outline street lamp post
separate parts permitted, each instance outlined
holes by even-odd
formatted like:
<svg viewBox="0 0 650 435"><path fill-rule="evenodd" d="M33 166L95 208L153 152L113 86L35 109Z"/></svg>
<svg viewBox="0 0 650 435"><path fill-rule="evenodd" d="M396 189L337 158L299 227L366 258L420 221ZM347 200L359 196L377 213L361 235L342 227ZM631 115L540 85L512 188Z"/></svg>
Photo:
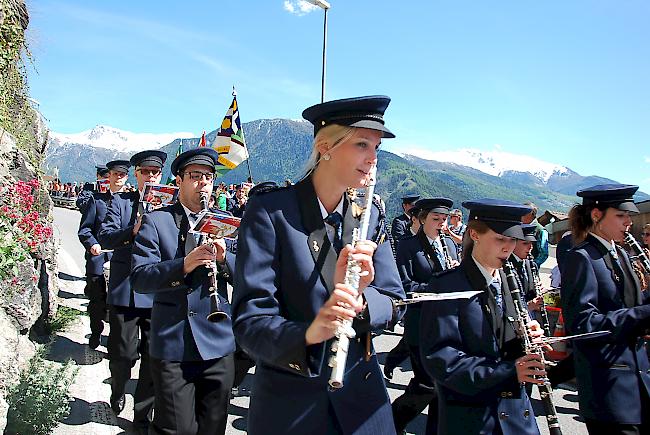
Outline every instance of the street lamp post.
<svg viewBox="0 0 650 435"><path fill-rule="evenodd" d="M323 0L307 0L311 3L323 9L324 11L323 41L322 64L321 96L321 103L324 102L325 92L326 63L327 34L327 15L330 5L327 1Z"/></svg>

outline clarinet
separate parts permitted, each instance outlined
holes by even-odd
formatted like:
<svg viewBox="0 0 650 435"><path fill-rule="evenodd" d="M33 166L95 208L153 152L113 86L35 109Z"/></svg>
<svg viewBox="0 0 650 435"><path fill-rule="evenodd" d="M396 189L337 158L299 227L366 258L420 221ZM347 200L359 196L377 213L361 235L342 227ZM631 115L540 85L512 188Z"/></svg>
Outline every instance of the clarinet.
<svg viewBox="0 0 650 435"><path fill-rule="evenodd" d="M331 349L332 354L328 364L332 369L328 383L331 389L339 389L343 387L343 379L346 366L349 342L357 335L352 327L353 320L343 320L335 332L335 339L332 344ZM372 203L376 181L376 168L374 165L370 171L367 185L365 189L365 205L362 211L360 222L360 227L353 230L352 246L354 247L358 241L367 239ZM361 268L358 263L349 256L347 260L346 274L343 282L358 291L359 285Z"/></svg>
<svg viewBox="0 0 650 435"><path fill-rule="evenodd" d="M529 255L528 258L531 268L535 290L536 297L542 296L543 291L541 282L539 276L539 270L537 265L534 261L532 255ZM540 309L540 314L543 328L546 336L549 337L551 336L550 328L550 324L547 311L545 302L543 296Z"/></svg>
<svg viewBox="0 0 650 435"><path fill-rule="evenodd" d="M210 279L209 295L211 307L210 312L207 316L207 320L213 322L217 322L228 319L229 315L222 309L217 289L217 277L218 273L216 261L212 261L209 268L208 275ZM200 192L200 202L203 210L208 210L208 194L205 192ZM208 244L212 244L211 239L202 233L199 239L199 245Z"/></svg>
<svg viewBox="0 0 650 435"><path fill-rule="evenodd" d="M650 260L642 248L634 237L629 232L625 232L624 241L631 249L634 252L635 256L639 261L643 267L646 274L650 274Z"/></svg>
<svg viewBox="0 0 650 435"><path fill-rule="evenodd" d="M517 278L515 269L511 262L505 261L503 267L514 304L516 312L516 317L515 322L523 340L524 350L525 354L535 354L539 356L542 363L546 366L546 361L543 350L540 345L534 343L528 332L527 324L530 320L527 311L523 306L520 289L517 282ZM544 384L538 385L549 429L550 435L560 435L562 434L552 395L552 388L548 377L544 377Z"/></svg>
<svg viewBox="0 0 650 435"><path fill-rule="evenodd" d="M443 235L443 234L439 234L439 239L445 260L445 269L447 270L452 268L452 259L449 252L449 249L445 241L446 236Z"/></svg>

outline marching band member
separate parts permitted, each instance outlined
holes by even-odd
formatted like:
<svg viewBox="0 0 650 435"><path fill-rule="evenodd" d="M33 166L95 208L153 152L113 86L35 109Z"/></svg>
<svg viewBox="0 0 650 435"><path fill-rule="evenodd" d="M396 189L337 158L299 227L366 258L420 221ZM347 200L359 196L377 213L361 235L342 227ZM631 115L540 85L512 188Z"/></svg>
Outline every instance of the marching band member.
<svg viewBox="0 0 650 435"><path fill-rule="evenodd" d="M385 359L383 371L385 376L388 380L392 379L394 369L409 357L410 354L408 345L405 336L403 335L399 342L388 352ZM417 206L417 201L406 213L410 218L410 222L407 233L403 235L400 239L394 241L396 247L400 240L414 236L417 234L421 226L418 215L420 210Z"/></svg>
<svg viewBox="0 0 650 435"><path fill-rule="evenodd" d="M103 272L103 264L111 260L111 253L103 252L102 247L98 240L100 228L106 216L107 208L114 193L122 191L128 173L120 171L124 162L114 161L103 167L98 166L98 180L104 169L108 171L109 181L109 191L104 193L96 191L85 190L86 194L81 208L82 216L78 232L78 236L85 249L86 269L86 286L83 293L89 298L87 310L90 320L91 334L89 338L89 347L94 350L99 346L101 334L104 328L104 322L107 317L106 295L107 284Z"/></svg>
<svg viewBox="0 0 650 435"><path fill-rule="evenodd" d="M346 191L350 188L365 188L372 165L377 165L377 150L383 137L395 137L384 125L383 114L390 101L387 96L355 98L325 102L306 109L302 115L314 125L315 139L306 177L295 185L256 195L249 199L239 235L233 299L234 333L240 345L257 363L248 417L249 434L395 434L389 399L368 333L393 326L404 312L393 302L404 297L389 243L361 241L354 247L347 245L358 222ZM356 337L350 341L343 387L335 390L328 389L330 345L341 319L353 320ZM343 282L349 255L361 265L359 294ZM373 200L368 235L377 241L383 224L378 220L379 210Z"/></svg>
<svg viewBox="0 0 650 435"><path fill-rule="evenodd" d="M522 230L524 237L522 240L516 240L516 244L510 259L517 273L521 286L521 295L523 299L524 306L528 307L529 313L538 312L541 305L541 296L537 298L535 283L536 277L533 276L533 267L531 267L529 256L531 254L534 244L537 240L535 235L537 227L532 224L522 224Z"/></svg>
<svg viewBox="0 0 650 435"><path fill-rule="evenodd" d="M200 193L210 195L219 153L210 148L196 148L180 154L172 163L171 170L176 177L176 184L179 188L179 200L174 204L145 215L134 243L132 285L139 292L153 296L150 345L151 367L155 391L154 418L150 428L150 434L225 434L227 419L227 408L234 375L233 353L236 346L229 317L214 323L206 319L211 310L209 268L216 259L219 275L230 275L234 267L234 255L226 250L225 239L216 239L213 244L197 245L197 239L188 231L201 210ZM226 289L222 288L219 297L221 309L229 314Z"/></svg>
<svg viewBox="0 0 650 435"><path fill-rule="evenodd" d="M535 286L535 280L539 280L539 275L535 276L537 269L533 264L533 260L529 258L534 244L537 240L535 234L536 230L536 226L531 224L523 224L522 229L525 239L516 241L516 245L510 260L518 275L520 286L523 306L527 308L531 316L543 325L541 312L543 300L543 296L537 296L537 290ZM553 388L560 384L575 378L575 373L572 354L547 368L547 372L548 378ZM532 390L532 385L527 385L527 391L529 395Z"/></svg>
<svg viewBox="0 0 650 435"><path fill-rule="evenodd" d="M441 236L441 232L454 201L447 198L418 199L415 206L419 209L418 218L421 225L416 235L402 239L397 246L397 264L404 290L407 294L427 291L428 283L434 275L458 264L458 258L455 244L450 238ZM436 433L437 423L437 398L433 381L420 364L420 343L419 330L421 303L409 306L405 316L404 335L409 350L413 376L404 394L395 400L392 405L396 431L402 433L408 423L416 417L429 405L427 432L432 434ZM447 248L443 249L443 242Z"/></svg>
<svg viewBox="0 0 650 435"><path fill-rule="evenodd" d="M566 264L563 269L561 297L567 333L574 334L609 330L610 335L599 339L575 341L573 355L578 386L580 410L590 434L640 434L650 432L650 366L641 336L650 325L650 296L642 295L638 279L633 272L628 256L615 242L621 242L632 221L630 214L639 212L632 198L639 186L613 184L596 186L576 192L583 204L573 206L569 215L574 247L567 255Z"/></svg>
<svg viewBox="0 0 650 435"><path fill-rule="evenodd" d="M534 376L545 374L543 365L537 355L522 355L522 343L511 320L515 315L514 303L501 267L511 254L517 239L523 238L520 222L522 216L530 211L529 207L511 202L486 199L462 203L470 211L469 222L464 236L463 259L460 266L437 275L430 281L430 291L439 293L467 290L483 291L479 295L468 300L456 300L429 302L423 303L420 327L421 361L428 374L434 378L439 398L438 431L444 434L539 434L532 407L522 383L542 383ZM537 340L543 333L537 322L533 321L528 324L530 334Z"/></svg>
<svg viewBox="0 0 650 435"><path fill-rule="evenodd" d="M88 182L84 184L82 189L79 193L75 204L82 214L84 213L87 204L90 198L96 189L96 182ZM96 181L108 178L109 174L109 169L104 165L96 165Z"/></svg>
<svg viewBox="0 0 650 435"><path fill-rule="evenodd" d="M131 370L137 359L141 359L138 380L134 396L134 426L141 431L146 431L150 420L149 415L153 405L153 389L149 366L148 346L152 301L151 296L134 293L129 281L131 270L131 256L134 238L140 227L143 211L141 200L145 182L159 183L162 176L162 168L167 156L165 152L154 150L138 152L122 165L123 172L127 172L129 165L134 166L139 192L124 192L114 196L99 234L101 245L108 249L114 249L111 265L108 293L110 331L107 345L111 378L111 390L110 405L117 415L123 410L125 402L125 386L131 375Z"/></svg>
<svg viewBox="0 0 650 435"><path fill-rule="evenodd" d="M408 195L401 198L402 202L403 213L395 218L392 223L391 230L391 235L395 245L402 237L410 235L408 229L411 222L411 217L408 212L410 210L420 197L420 195Z"/></svg>

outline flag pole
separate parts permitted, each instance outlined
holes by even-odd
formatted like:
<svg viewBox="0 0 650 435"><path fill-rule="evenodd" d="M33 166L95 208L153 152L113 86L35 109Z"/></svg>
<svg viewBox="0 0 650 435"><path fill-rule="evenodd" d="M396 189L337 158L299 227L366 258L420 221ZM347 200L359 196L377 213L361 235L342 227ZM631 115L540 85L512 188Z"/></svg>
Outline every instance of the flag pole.
<svg viewBox="0 0 650 435"><path fill-rule="evenodd" d="M249 179L251 183L253 182L252 171L251 172L250 161L250 153L248 149L247 150L248 157L246 160L248 170L249 174ZM243 122L242 124L242 129L241 127L242 133L242 139L245 147L246 147L246 143L244 135ZM232 95L235 99L237 95L236 89L235 91L235 86L233 85Z"/></svg>

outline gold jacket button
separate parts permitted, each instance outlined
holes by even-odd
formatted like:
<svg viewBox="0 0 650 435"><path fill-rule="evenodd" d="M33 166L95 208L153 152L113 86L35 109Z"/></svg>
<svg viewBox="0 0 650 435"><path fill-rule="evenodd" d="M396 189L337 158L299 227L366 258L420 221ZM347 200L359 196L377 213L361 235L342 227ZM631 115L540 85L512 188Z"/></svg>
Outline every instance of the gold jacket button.
<svg viewBox="0 0 650 435"><path fill-rule="evenodd" d="M524 417L529 417L530 413L531 412L527 409L525 410L524 411Z"/></svg>
<svg viewBox="0 0 650 435"><path fill-rule="evenodd" d="M507 392L507 397L513 397L513 393L511 392Z"/></svg>

